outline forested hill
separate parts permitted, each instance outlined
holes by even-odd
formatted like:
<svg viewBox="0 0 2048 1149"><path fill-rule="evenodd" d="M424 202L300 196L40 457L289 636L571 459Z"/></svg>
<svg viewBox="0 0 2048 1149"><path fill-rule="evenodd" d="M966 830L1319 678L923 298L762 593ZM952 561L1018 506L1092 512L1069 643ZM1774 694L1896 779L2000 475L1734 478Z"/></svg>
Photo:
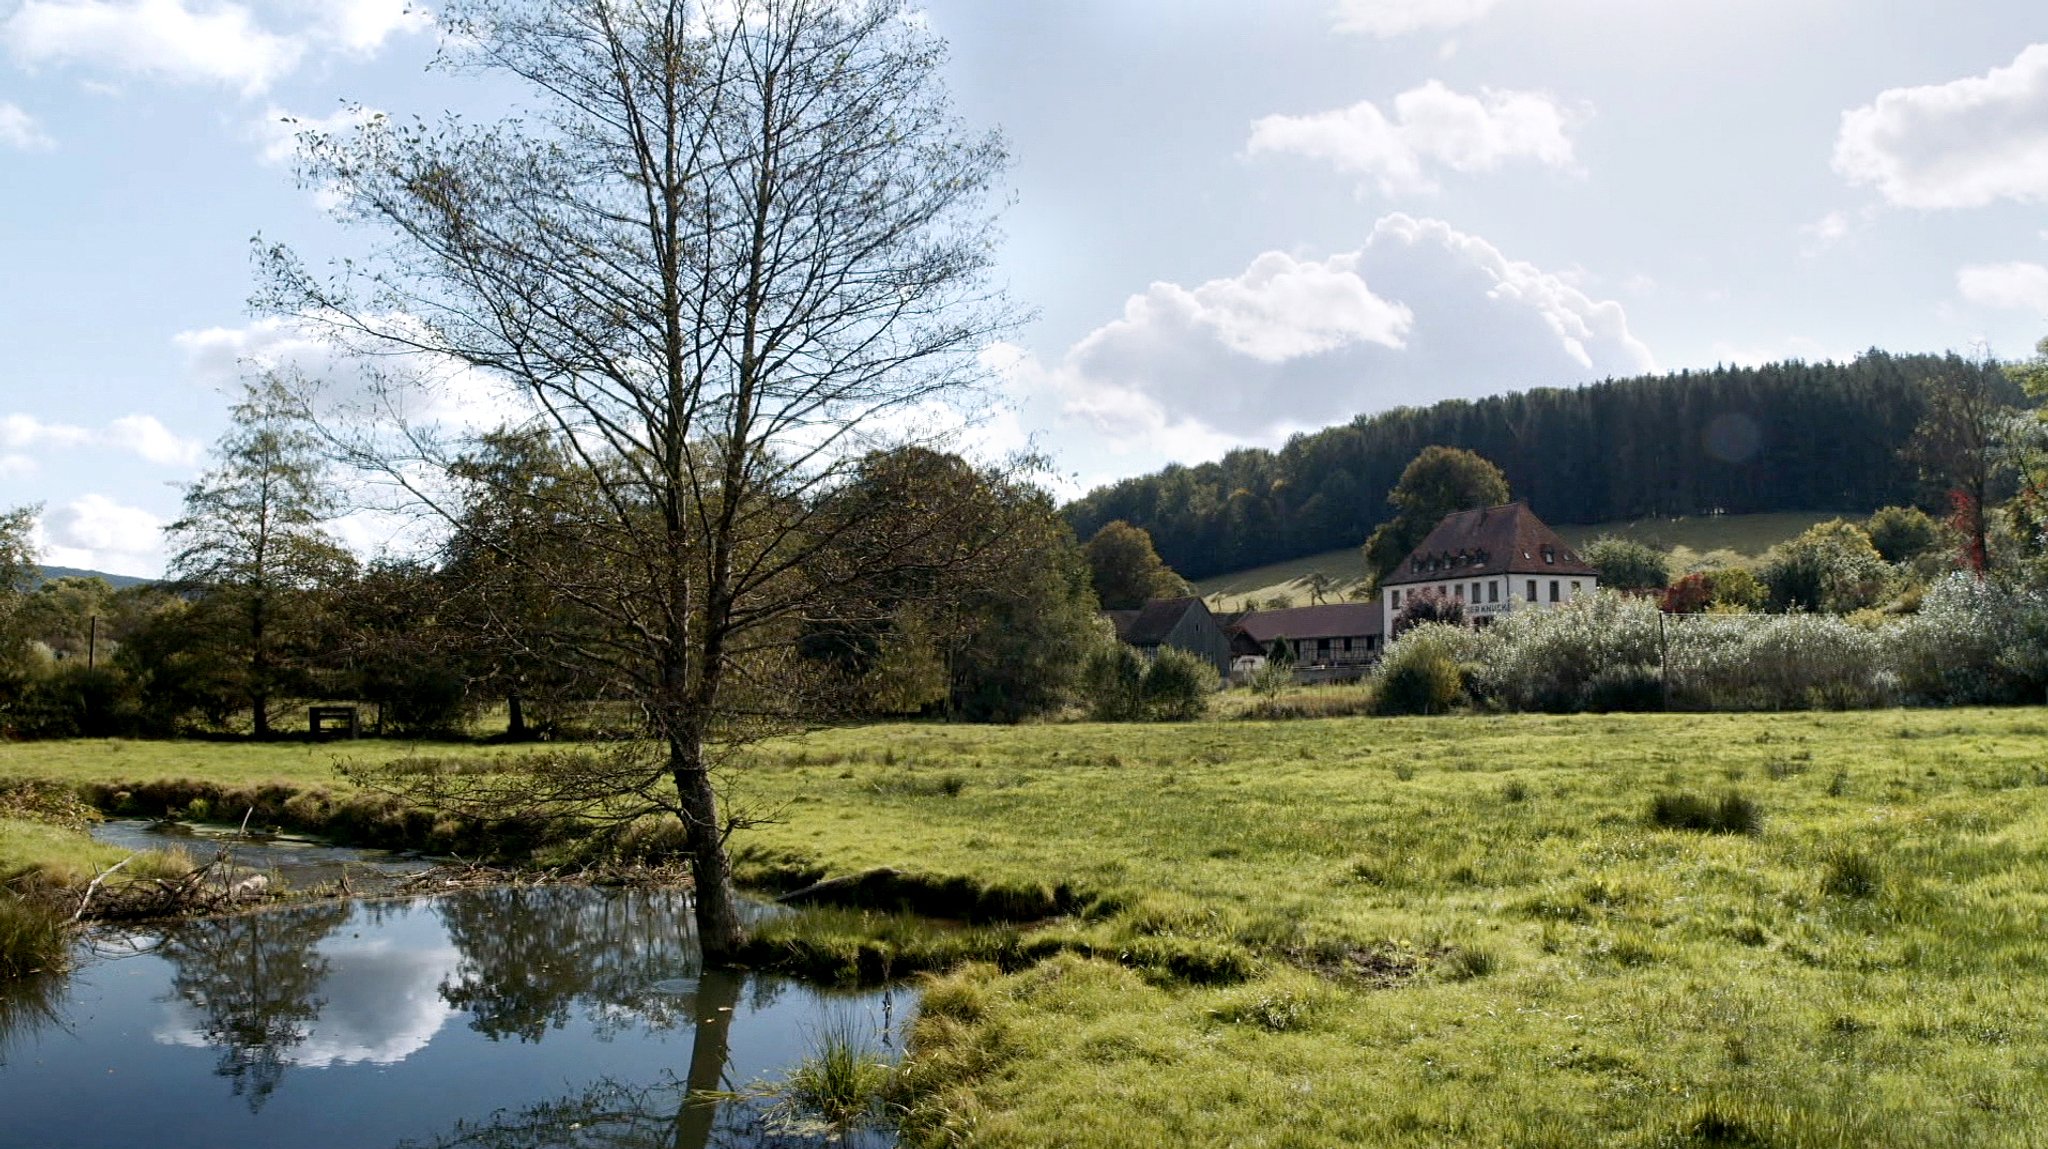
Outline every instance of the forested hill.
<svg viewBox="0 0 2048 1149"><path fill-rule="evenodd" d="M1997 370L1953 356L1896 356L1873 350L1848 364L1795 362L1609 381L1573 389L1547 389L1391 411L1292 439L1279 452L1243 448L1214 463L1167 469L1095 490L1066 508L1066 516L1084 541L1109 520L1123 519L1148 530L1161 557L1185 578L1201 578L1362 543L1391 509L1384 500L1407 464L1424 446L1441 445L1473 449L1503 468L1515 493L1552 524L1586 524L1651 516L1788 511L1865 512L1922 495L1915 473L1897 457L1927 408L1923 385L1930 378Z"/></svg>

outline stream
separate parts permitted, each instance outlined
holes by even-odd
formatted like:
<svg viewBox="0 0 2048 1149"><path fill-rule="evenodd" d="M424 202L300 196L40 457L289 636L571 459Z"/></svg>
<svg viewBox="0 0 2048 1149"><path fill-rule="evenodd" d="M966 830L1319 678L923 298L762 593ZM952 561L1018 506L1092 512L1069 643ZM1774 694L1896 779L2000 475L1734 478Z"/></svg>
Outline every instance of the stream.
<svg viewBox="0 0 2048 1149"><path fill-rule="evenodd" d="M820 1033L850 1033L882 1055L896 1057L916 998L904 989L839 994L780 977L703 971L694 942L688 895L676 891L541 887L474 889L426 899L319 902L139 931L98 931L80 944L71 976L0 988L0 1145L44 1148L113 1146L452 1149L458 1147L752 1149L829 1143L823 1132L780 1110L766 1089L815 1049ZM291 864L416 866L408 860L290 843L283 863L261 861L236 844L237 860L308 885ZM866 1130L830 1143L872 1149L894 1144L884 1130Z"/></svg>

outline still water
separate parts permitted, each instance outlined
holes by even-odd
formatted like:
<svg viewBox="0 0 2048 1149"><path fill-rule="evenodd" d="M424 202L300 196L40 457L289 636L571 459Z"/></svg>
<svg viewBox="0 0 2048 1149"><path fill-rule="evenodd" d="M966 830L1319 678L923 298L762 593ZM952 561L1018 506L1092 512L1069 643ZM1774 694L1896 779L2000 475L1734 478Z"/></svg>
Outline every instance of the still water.
<svg viewBox="0 0 2048 1149"><path fill-rule="evenodd" d="M0 1147L411 1147L762 1147L821 1143L823 1137L784 1118L760 1091L805 1056L825 1029L860 1034L881 1053L894 1055L914 1001L901 990L845 996L780 978L703 972L695 950L686 895L664 891L496 888L410 901L335 902L183 923L151 933L102 934L83 945L69 982L45 986L45 999L0 1002ZM886 1146L888 1135L872 1129L835 1144ZM754 1095L706 1102L702 1090Z"/></svg>

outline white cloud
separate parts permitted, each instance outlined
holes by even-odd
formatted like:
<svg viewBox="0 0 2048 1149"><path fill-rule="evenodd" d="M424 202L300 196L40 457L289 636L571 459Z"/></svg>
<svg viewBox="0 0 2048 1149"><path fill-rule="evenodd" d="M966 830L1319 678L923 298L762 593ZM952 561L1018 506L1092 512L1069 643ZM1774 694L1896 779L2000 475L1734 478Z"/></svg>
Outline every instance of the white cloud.
<svg viewBox="0 0 2048 1149"><path fill-rule="evenodd" d="M100 494L89 494L44 513L40 526L42 560L50 564L125 573L158 570L162 563L162 521L148 511L124 505Z"/></svg>
<svg viewBox="0 0 2048 1149"><path fill-rule="evenodd" d="M15 454L0 454L0 479L25 477L36 472L39 468L37 461L31 457Z"/></svg>
<svg viewBox="0 0 2048 1149"><path fill-rule="evenodd" d="M0 146L10 147L20 150L43 150L54 147L54 140L46 134L32 116L20 107L10 102L0 101Z"/></svg>
<svg viewBox="0 0 2048 1149"><path fill-rule="evenodd" d="M175 334L172 342L186 354L188 371L197 383L229 395L239 394L243 379L272 370L311 384L320 411L341 421L400 420L417 427L436 426L444 430L483 430L516 420L528 411L501 381L453 361L421 355L356 357L290 318L270 317L241 328L216 327ZM376 319L397 331L416 321L404 316L381 316Z"/></svg>
<svg viewBox="0 0 2048 1149"><path fill-rule="evenodd" d="M0 39L23 66L74 65L183 83L224 85L250 96L270 89L316 50L363 58L373 56L394 36L431 30L435 21L427 10L406 0L272 0L261 11L233 0L28 0L0 25Z"/></svg>
<svg viewBox="0 0 2048 1149"><path fill-rule="evenodd" d="M2048 267L2031 262L2009 262L2000 264L1966 266L1958 274L1958 290L1964 298L1973 303L1992 308L2029 311L2048 317Z"/></svg>
<svg viewBox="0 0 2048 1149"><path fill-rule="evenodd" d="M1396 213L1380 219L1362 248L1318 261L1267 252L1239 275L1190 288L1158 283L1127 302L1122 316L1088 335L1052 365L1007 348L994 365L1058 419L1104 437L1107 451L1191 461L1246 442L1270 442L1287 433L1398 405L1540 385L1564 385L1655 370L1654 356L1631 332L1621 304L1593 299L1558 275L1508 258L1491 244L1439 222Z"/></svg>
<svg viewBox="0 0 2048 1149"><path fill-rule="evenodd" d="M154 417L147 415L132 415L114 419L101 436L102 442L131 451L147 461L158 465L189 467L197 465L204 453L204 447L199 442L176 435Z"/></svg>
<svg viewBox="0 0 2048 1149"><path fill-rule="evenodd" d="M100 430L66 424L47 423L31 415L16 413L0 417L0 447L16 450L68 450L93 447L111 447L131 452L149 462L169 466L194 466L204 453L201 443L174 434L153 416L140 414L119 417Z"/></svg>
<svg viewBox="0 0 2048 1149"><path fill-rule="evenodd" d="M0 446L16 449L45 448L68 448L90 444L94 439L93 433L85 428L70 425L46 423L30 415L16 413L0 417Z"/></svg>
<svg viewBox="0 0 2048 1149"><path fill-rule="evenodd" d="M374 55L393 35L424 32L434 25L433 15L424 8L407 0L324 0L320 7L324 17L323 28L346 50L358 56Z"/></svg>
<svg viewBox="0 0 2048 1149"><path fill-rule="evenodd" d="M0 35L23 64L82 64L183 82L224 84L248 93L261 92L296 66L306 47L301 40L264 30L245 6L228 2L189 6L185 0L27 0L0 29Z"/></svg>
<svg viewBox="0 0 2048 1149"><path fill-rule="evenodd" d="M1368 100L1342 109L1300 116L1272 115L1253 122L1247 154L1286 153L1327 162L1339 171L1374 181L1385 195L1436 190L1435 167L1470 173L1494 171L1509 161L1521 160L1556 169L1571 168L1575 158L1569 130L1584 112L1568 110L1543 93L1484 89L1476 96L1456 92L1435 80L1395 96L1392 116Z"/></svg>
<svg viewBox="0 0 2048 1149"><path fill-rule="evenodd" d="M1872 104L1844 113L1834 153L1834 170L1853 183L1872 185L1893 206L1928 209L1978 208L2003 198L2032 203L2048 201L2048 44L2035 44L2022 51L2010 66L1949 83L1884 91Z"/></svg>
<svg viewBox="0 0 2048 1149"><path fill-rule="evenodd" d="M300 136L309 132L324 135L335 135L350 132L384 116L380 110L359 106L345 107L326 117L301 116L273 105L251 127L261 147L260 156L265 163L277 166L288 166L296 158Z"/></svg>
<svg viewBox="0 0 2048 1149"><path fill-rule="evenodd" d="M1481 20L1496 6L1499 0L1337 0L1334 12L1336 29L1341 32L1364 34L1386 39L1422 31L1444 31Z"/></svg>

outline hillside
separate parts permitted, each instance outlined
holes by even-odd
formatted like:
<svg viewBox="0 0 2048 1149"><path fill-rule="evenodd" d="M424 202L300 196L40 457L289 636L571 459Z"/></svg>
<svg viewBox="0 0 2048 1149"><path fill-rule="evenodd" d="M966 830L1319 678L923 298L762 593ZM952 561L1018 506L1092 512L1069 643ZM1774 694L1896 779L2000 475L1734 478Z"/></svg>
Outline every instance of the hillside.
<svg viewBox="0 0 2048 1149"><path fill-rule="evenodd" d="M1083 540L1111 520L1122 519L1149 531L1160 557L1186 577L1200 580L1358 546L1391 511L1385 497L1421 448L1438 444L1474 450L1503 468L1514 493L1555 527L1689 516L1825 512L1862 516L1883 505L1913 503L1929 494L1898 455L1924 414L1929 382L1985 371L2015 404L2021 393L1991 367L1950 356L1894 356L1874 350L1848 364L1799 362L1608 381L1573 389L1548 389L1389 411L1293 439L1277 451L1243 449L1201 466L1177 466L1098 489L1064 509Z"/></svg>
<svg viewBox="0 0 2048 1149"><path fill-rule="evenodd" d="M116 589L146 584L156 580L134 576L121 575L84 569L45 565L40 568L42 581L52 581L63 578L96 578L104 581Z"/></svg>
<svg viewBox="0 0 2048 1149"><path fill-rule="evenodd" d="M1712 552L1732 552L1743 565L1751 565L1771 547L1834 515L1820 512L1777 512L1768 514L1707 516L1623 521L1556 528L1567 541L1579 546L1606 534L1632 538L1668 553L1674 572L1688 568ZM1301 606L1311 600L1300 580L1317 570L1339 579L1338 597L1365 576L1358 547L1348 547L1198 580L1195 588L1204 597L1223 595L1226 609L1239 609L1282 596Z"/></svg>

